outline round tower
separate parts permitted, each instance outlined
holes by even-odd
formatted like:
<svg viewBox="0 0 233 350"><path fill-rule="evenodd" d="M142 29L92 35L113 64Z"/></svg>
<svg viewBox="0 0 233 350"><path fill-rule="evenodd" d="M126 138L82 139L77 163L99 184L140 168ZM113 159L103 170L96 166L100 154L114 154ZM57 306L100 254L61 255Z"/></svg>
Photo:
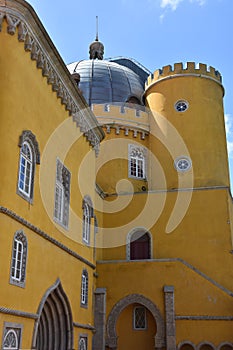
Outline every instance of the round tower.
<svg viewBox="0 0 233 350"><path fill-rule="evenodd" d="M176 63L173 68L169 65L164 67L160 70L155 71L153 75L148 78L145 91L145 98L146 104L152 112L155 121L155 125L152 129L153 139L151 143L153 150L160 162L166 175L167 187L169 189L177 188L179 176L185 179L185 175L193 170L193 187L229 186L229 177L224 119L223 104L224 89L222 85L221 75L212 67L207 68L206 64L200 64L197 66L192 62L187 62L187 68L184 68L182 63ZM187 187L187 183L183 180L183 187Z"/></svg>

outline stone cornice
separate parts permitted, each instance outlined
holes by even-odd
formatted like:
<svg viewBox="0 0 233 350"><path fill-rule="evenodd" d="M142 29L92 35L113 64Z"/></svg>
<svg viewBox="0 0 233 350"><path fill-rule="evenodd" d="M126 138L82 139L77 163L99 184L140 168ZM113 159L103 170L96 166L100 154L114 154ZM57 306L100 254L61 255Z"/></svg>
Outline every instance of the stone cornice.
<svg viewBox="0 0 233 350"><path fill-rule="evenodd" d="M36 61L37 68L41 70L41 74L47 78L47 82L65 107L87 139L98 155L99 144L104 137L103 131L72 78L66 66L46 31L32 7L23 0L0 0L0 33L4 19L7 24L7 32L11 35L18 34L18 41L24 43L24 48L26 52L30 52L32 60Z"/></svg>

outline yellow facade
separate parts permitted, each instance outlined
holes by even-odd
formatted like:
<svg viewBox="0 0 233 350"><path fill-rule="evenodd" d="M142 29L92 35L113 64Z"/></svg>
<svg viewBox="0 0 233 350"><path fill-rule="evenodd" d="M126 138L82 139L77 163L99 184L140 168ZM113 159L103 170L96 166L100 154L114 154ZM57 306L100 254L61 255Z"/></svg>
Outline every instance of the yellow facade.
<svg viewBox="0 0 233 350"><path fill-rule="evenodd" d="M140 100L133 95L122 103L92 103L90 107L71 76L32 8L22 0L2 0L0 4L0 82L0 96L1 114L0 119L1 161L0 216L1 224L0 247L1 266L0 273L0 340L2 349L72 350L98 350L203 349L222 350L233 349L233 329L232 298L233 294L232 249L232 199L229 188L229 175L224 124L223 98L224 92L219 73L203 64L188 63L186 68L179 64L163 67L148 78L144 91L144 99ZM95 58L102 62L101 50L103 45L96 40L98 54Z"/></svg>

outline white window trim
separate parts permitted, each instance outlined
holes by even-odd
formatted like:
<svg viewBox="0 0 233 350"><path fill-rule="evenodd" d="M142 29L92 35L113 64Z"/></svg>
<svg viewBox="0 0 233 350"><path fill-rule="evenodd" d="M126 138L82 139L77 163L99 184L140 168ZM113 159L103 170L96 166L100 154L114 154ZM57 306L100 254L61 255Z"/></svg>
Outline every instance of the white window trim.
<svg viewBox="0 0 233 350"><path fill-rule="evenodd" d="M68 229L69 221L69 217L70 195L70 180L71 174L70 172L60 160L61 159L57 158L56 163L56 176L55 180L54 197L54 214L53 212L54 221L67 230ZM68 182L64 184L61 182L60 178L64 179L63 178L64 174L65 171L65 177L69 179L69 183ZM61 195L57 197L57 188ZM67 185L68 183L69 185L69 189Z"/></svg>
<svg viewBox="0 0 233 350"><path fill-rule="evenodd" d="M187 156L181 156L179 157L174 160L174 166L177 171L181 173L188 172L192 167L192 163L191 159ZM187 162L188 165L187 168L182 169L179 167L179 163L180 161L184 161Z"/></svg>
<svg viewBox="0 0 233 350"><path fill-rule="evenodd" d="M87 350L87 336L85 335L86 336L81 335L79 339L79 343L78 350Z"/></svg>
<svg viewBox="0 0 233 350"><path fill-rule="evenodd" d="M3 342L3 350L18 350L19 348L18 344L19 342L18 337L16 333L13 329L9 329L11 330L8 330L4 338ZM13 334L15 338L16 346L12 347L12 346L9 347L5 345L4 344L6 342L7 338L11 333Z"/></svg>
<svg viewBox="0 0 233 350"><path fill-rule="evenodd" d="M81 305L83 306L87 306L88 302L88 282L89 284L88 277L88 272L85 270L82 271L81 282Z"/></svg>
<svg viewBox="0 0 233 350"><path fill-rule="evenodd" d="M29 143L25 141L22 145L20 151L19 173L18 178L18 190L25 196L29 198L31 198L32 179L33 165L33 155L31 147ZM26 186L26 174L27 166L28 164L30 169L29 173L28 190L28 191L25 190ZM30 153L30 160L23 152L23 148L25 144L28 148ZM24 165L25 170L24 173L21 172L22 162L24 158L25 163L25 167ZM23 174L24 180L22 182L21 177L21 174ZM21 181L23 184L23 188L20 187L20 185Z"/></svg>
<svg viewBox="0 0 233 350"><path fill-rule="evenodd" d="M61 224L63 223L64 211L64 190L63 186L60 182L59 180L56 181L55 192L55 203L54 214L54 218L57 219L55 220ZM57 194L57 188L59 193Z"/></svg>
<svg viewBox="0 0 233 350"><path fill-rule="evenodd" d="M10 284L12 284L16 286L24 288L25 286L26 276L27 254L27 248L28 250L27 242L27 238L23 231L24 230L20 230L15 232L12 245L12 254L11 258L10 275ZM21 256L19 259L19 254L21 254ZM21 248L21 253L20 251Z"/></svg>
<svg viewBox="0 0 233 350"><path fill-rule="evenodd" d="M91 214L90 209L88 203L84 203L83 210L83 241L88 244L90 243L90 238L91 218Z"/></svg>
<svg viewBox="0 0 233 350"><path fill-rule="evenodd" d="M141 180L146 180L146 159L147 153L146 148L136 144L129 144L128 147L128 177L131 178ZM132 174L131 160L135 160L136 164L136 175ZM139 150L142 155L142 157L132 155L132 152L137 149ZM142 163L142 176L139 176L139 161L143 162Z"/></svg>
<svg viewBox="0 0 233 350"><path fill-rule="evenodd" d="M20 240L16 239L14 239L13 251L12 262L12 266L11 277L12 279L17 281L21 281L22 274L23 258L24 249L23 244ZM19 259L18 257L21 252L21 258ZM19 270L19 277L17 277L18 272ZM21 251L20 253L20 249L21 247ZM15 247L16 244L16 249ZM19 263L19 268L18 266Z"/></svg>

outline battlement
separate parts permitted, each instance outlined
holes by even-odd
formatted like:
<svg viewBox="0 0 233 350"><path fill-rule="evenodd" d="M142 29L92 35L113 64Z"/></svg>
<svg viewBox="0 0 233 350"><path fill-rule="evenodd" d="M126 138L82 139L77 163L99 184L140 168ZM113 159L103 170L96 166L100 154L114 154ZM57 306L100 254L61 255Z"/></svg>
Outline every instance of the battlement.
<svg viewBox="0 0 233 350"><path fill-rule="evenodd" d="M146 84L146 88L153 83L154 83L165 78L179 76L183 76L187 75L204 77L212 79L220 83L222 83L222 78L220 73L214 68L201 63L197 64L193 62L187 62L187 64L186 68L184 68L183 63L175 63L173 68L171 65L169 65L165 66L160 69L156 70L153 74L148 77Z"/></svg>
<svg viewBox="0 0 233 350"><path fill-rule="evenodd" d="M119 134L120 130L124 130L126 137L129 133L129 131L133 131L133 137L137 137L138 133L141 134L141 138L144 139L149 132L150 128L149 123L150 111L144 106L136 105L138 104L118 103L111 104L105 103L107 104L94 104L91 106L92 110L96 117L100 125L107 127L107 133L110 133L111 128L112 129L116 130L116 134Z"/></svg>
<svg viewBox="0 0 233 350"><path fill-rule="evenodd" d="M146 107L135 104L121 103L110 104L106 103L107 104L92 104L92 110L97 118L100 124L112 124L127 125L132 126L146 130L148 130L149 126L149 110L146 109Z"/></svg>

